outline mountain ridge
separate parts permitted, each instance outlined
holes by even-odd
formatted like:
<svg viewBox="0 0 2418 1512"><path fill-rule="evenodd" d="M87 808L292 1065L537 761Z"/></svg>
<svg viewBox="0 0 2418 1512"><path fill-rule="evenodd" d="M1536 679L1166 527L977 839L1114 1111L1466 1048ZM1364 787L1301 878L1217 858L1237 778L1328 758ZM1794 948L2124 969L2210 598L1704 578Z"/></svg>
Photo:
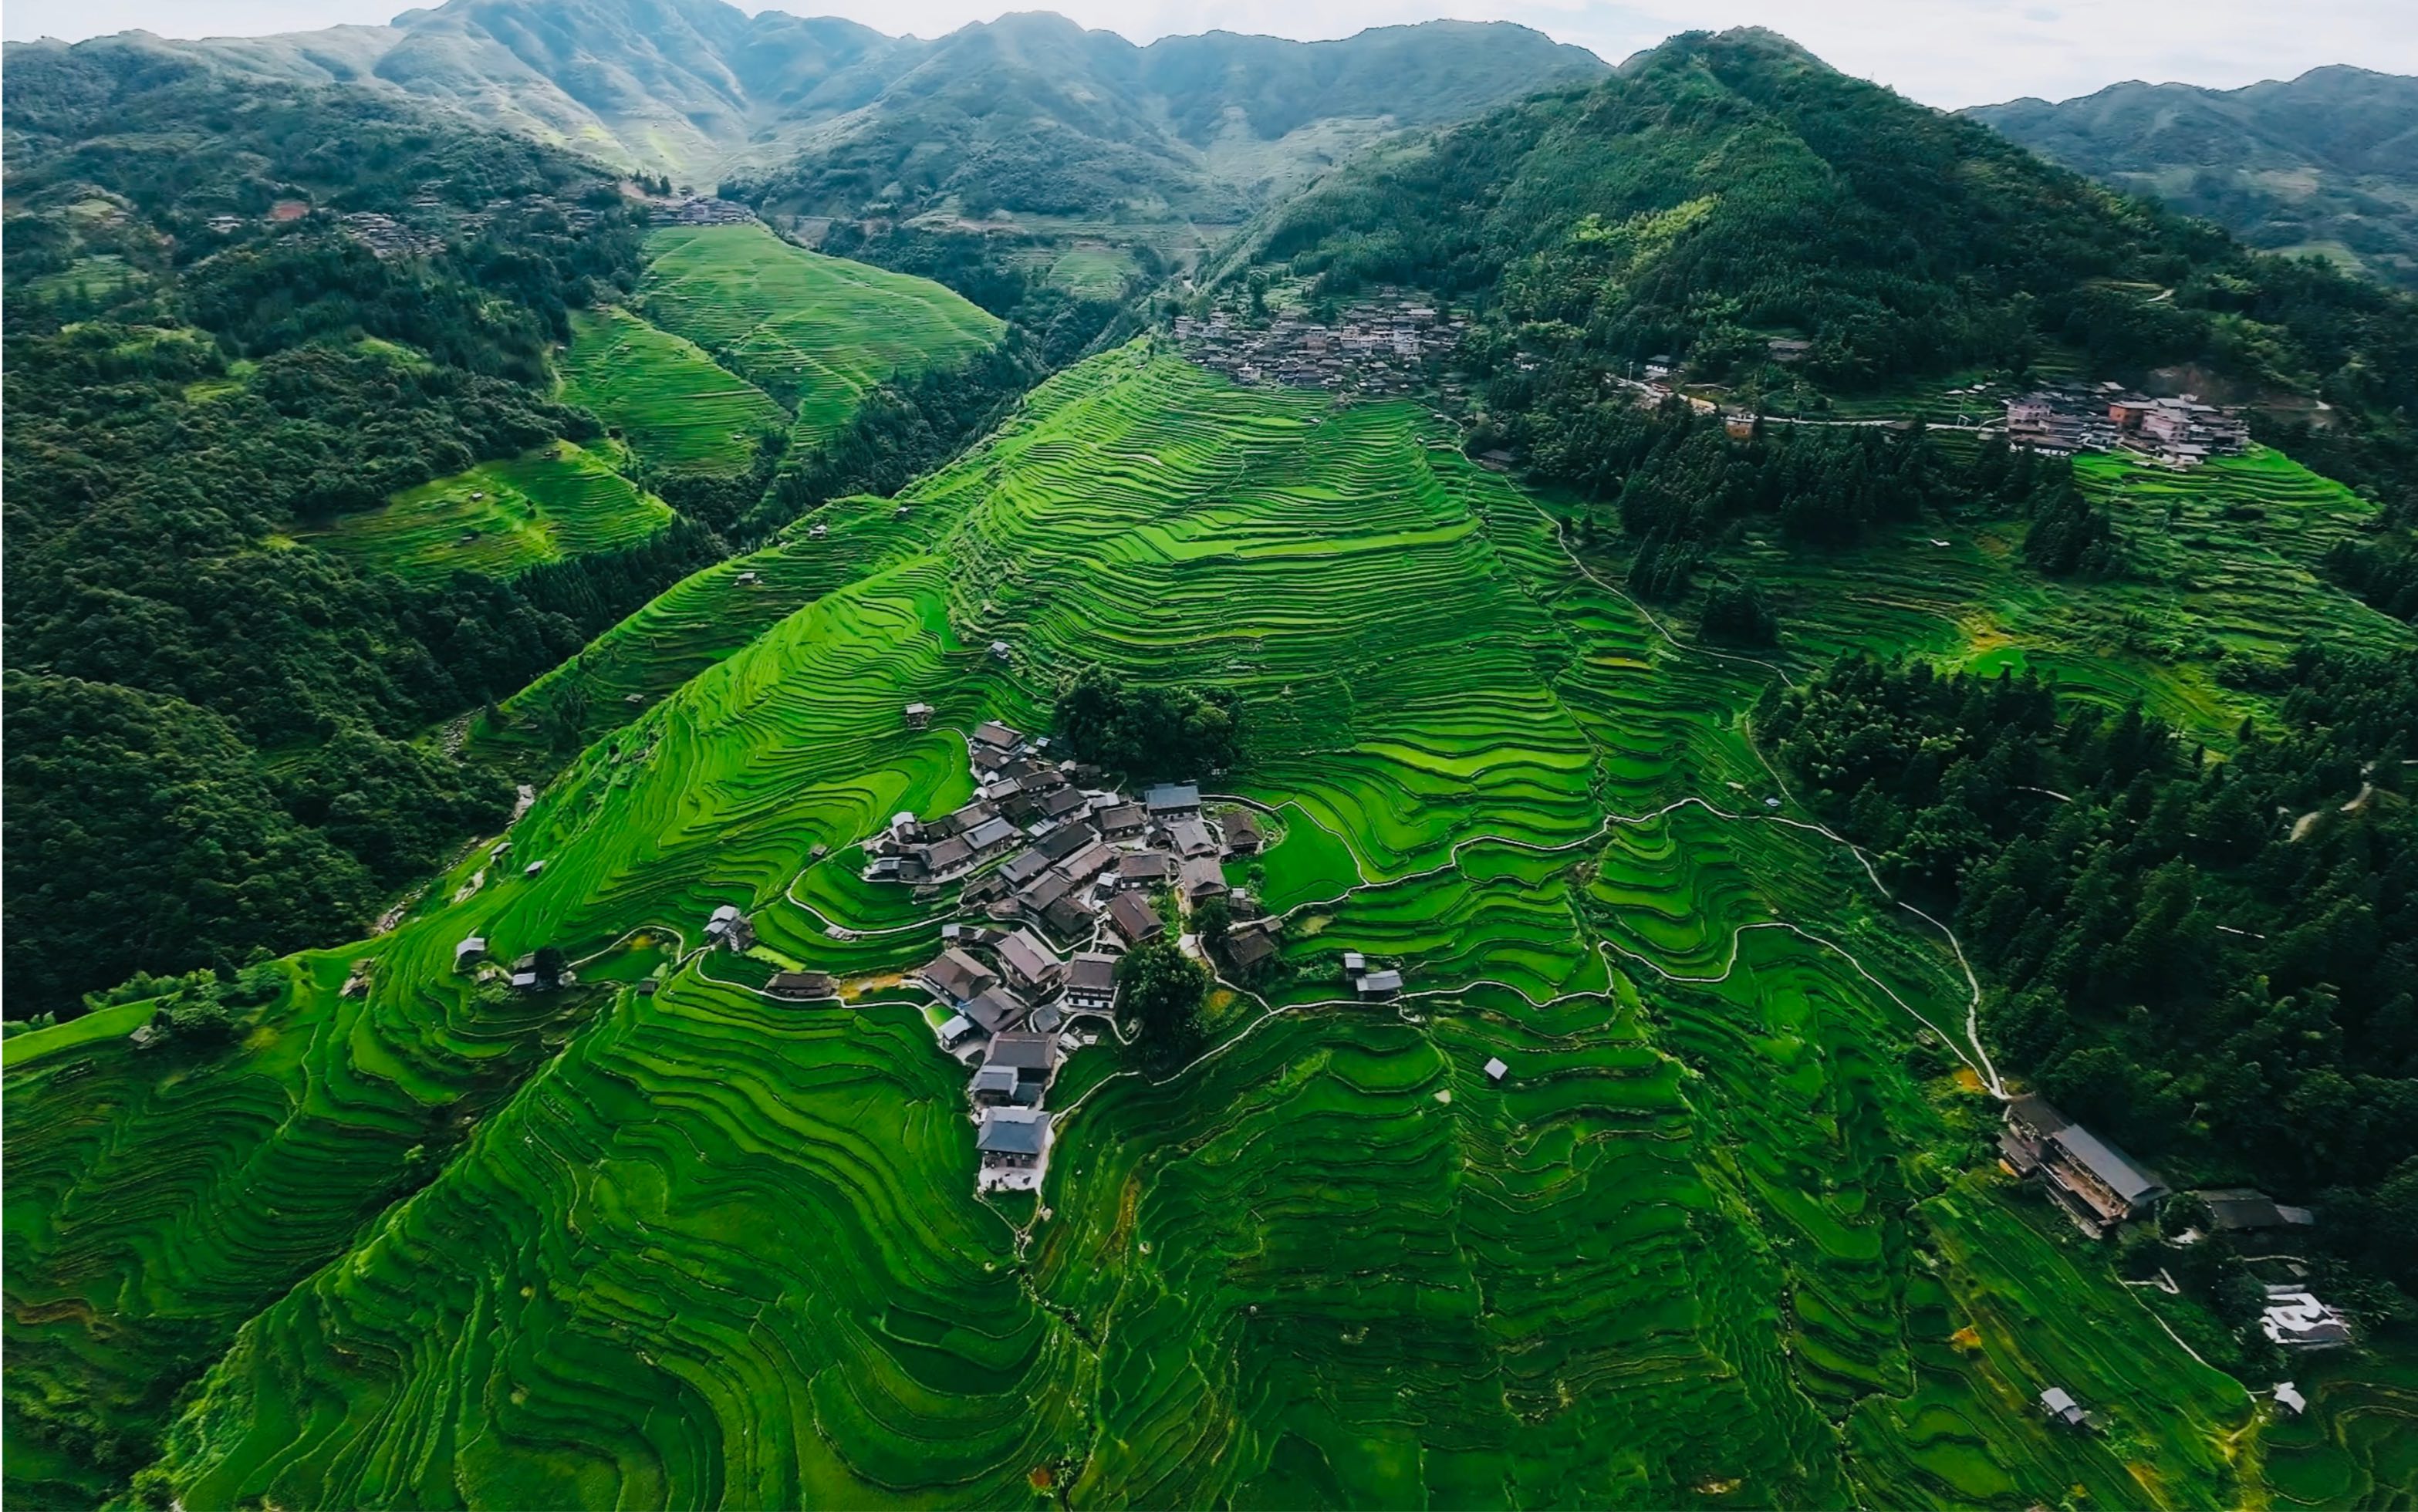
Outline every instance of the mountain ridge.
<svg viewBox="0 0 2418 1512"><path fill-rule="evenodd" d="M183 69L310 85L351 85L399 94L628 168L670 174L704 188L733 170L771 173L800 153L813 155L886 132L913 147L966 124L1006 137L1018 121L1067 126L1083 142L1140 143L1155 164L1127 165L1160 200L1236 201L1211 161L1211 145L1236 122L1262 143L1327 121L1357 122L1350 140L1472 114L1535 88L1600 75L1607 67L1592 53L1511 23L1441 22L1370 29L1336 41L1306 42L1219 31L1140 44L1045 11L1014 12L929 39L891 36L849 21L766 10L752 17L722 0L451 0L440 8L406 10L386 26L346 26L255 38L176 39L133 31L67 45L52 40L7 45L11 70L36 59L145 77Z"/></svg>
<svg viewBox="0 0 2418 1512"><path fill-rule="evenodd" d="M1962 112L2050 159L2124 191L2150 194L2183 212L2213 220L2261 251L2314 252L2402 288L2418 287L2418 79L2331 64L2296 76L2223 91L2182 83L2128 81L2059 102L2027 97Z"/></svg>

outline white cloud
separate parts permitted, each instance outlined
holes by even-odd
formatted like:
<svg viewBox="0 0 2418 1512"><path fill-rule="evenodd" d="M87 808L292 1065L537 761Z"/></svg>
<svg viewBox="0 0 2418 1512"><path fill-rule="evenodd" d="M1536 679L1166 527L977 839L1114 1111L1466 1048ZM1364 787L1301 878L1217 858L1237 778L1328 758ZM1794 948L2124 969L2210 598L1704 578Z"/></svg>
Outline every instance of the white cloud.
<svg viewBox="0 0 2418 1512"><path fill-rule="evenodd" d="M2343 62L2388 71L2418 73L2418 33L2406 0L2315 0L2286 6L2268 0L2197 0L2186 9L2127 9L2065 0L1063 0L1059 8L1085 25L1115 30L1139 41L1216 28L1316 39L1435 16L1520 22L1616 60L1677 30L1754 24L1782 31L1844 69L1885 83L1920 100L1952 107L2032 94L2058 99L2135 77L2230 87ZM18 39L47 34L74 38L138 26L171 36L241 35L386 20L405 0L8 0L0 29ZM886 31L933 37L1011 8L995 0L833 0L828 6L783 6L843 15Z"/></svg>

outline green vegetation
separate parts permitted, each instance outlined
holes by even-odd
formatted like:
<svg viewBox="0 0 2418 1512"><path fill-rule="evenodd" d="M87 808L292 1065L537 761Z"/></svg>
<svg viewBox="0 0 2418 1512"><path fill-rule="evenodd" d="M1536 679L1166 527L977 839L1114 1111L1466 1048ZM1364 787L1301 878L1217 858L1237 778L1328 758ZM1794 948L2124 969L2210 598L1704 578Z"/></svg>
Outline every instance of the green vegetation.
<svg viewBox="0 0 2418 1512"><path fill-rule="evenodd" d="M726 474L743 471L752 464L765 434L786 432L788 417L767 394L717 364L694 344L660 331L624 310L610 308L574 314L572 342L560 359L564 398L592 410L656 469L675 473Z"/></svg>
<svg viewBox="0 0 2418 1512"><path fill-rule="evenodd" d="M929 372L912 383L885 385L868 393L845 428L816 448L788 457L742 524L750 532L773 530L831 501L858 494L895 494L915 477L948 460L1002 419L1023 394L1051 370L1046 347L1020 326L1010 328L1004 340L959 369Z"/></svg>
<svg viewBox="0 0 2418 1512"><path fill-rule="evenodd" d="M1245 744L1240 699L1231 691L1192 687L1158 688L1127 686L1099 667L1088 665L1079 668L1056 699L1052 729L1077 758L1140 782L1217 772L1241 762Z"/></svg>
<svg viewBox="0 0 2418 1512"><path fill-rule="evenodd" d="M647 272L639 292L639 307L653 325L692 343L787 406L794 418L791 447L807 450L840 431L865 392L892 379L910 380L931 369L956 367L996 342L1002 328L1000 319L926 281L811 252L782 240L759 224L659 229L649 237Z"/></svg>
<svg viewBox="0 0 2418 1512"><path fill-rule="evenodd" d="M622 521L600 532L567 527L598 515L589 498L551 497L566 538L526 553L510 583L489 574L368 571L390 563L428 568L478 563L385 542L361 562L299 541L379 509L391 496L559 439L593 440L594 420L548 399L547 354L572 303L635 280L638 236L619 197L593 169L540 147L493 141L384 101L12 57L7 280L9 728L6 963L11 1010L23 1016L75 1007L76 994L148 972L237 965L354 929L509 803L494 779L408 741L430 724L504 695L694 567L712 546L623 485L592 477ZM49 270L115 256L137 273L69 310L44 296L20 298ZM354 211L409 219L436 251L381 259L334 218ZM643 540L543 567L531 557ZM298 220L263 217L280 202L312 208Z"/></svg>
<svg viewBox="0 0 2418 1512"><path fill-rule="evenodd" d="M1776 643L1780 624L1757 584L1750 576L1735 583L1719 585L1708 593L1699 620L1704 635L1709 639L1751 647L1768 647Z"/></svg>
<svg viewBox="0 0 2418 1512"><path fill-rule="evenodd" d="M1132 257L1117 249L1078 246L1058 256L1048 267L1048 281L1079 298L1118 298L1125 291L1129 281L1140 270Z"/></svg>
<svg viewBox="0 0 2418 1512"><path fill-rule="evenodd" d="M72 1002L74 992L110 986L138 967L190 962L181 947L203 939L234 956L300 935L336 933L364 904L367 879L358 863L287 814L235 729L219 717L177 701L104 683L11 674L6 690L11 912L8 992L25 1005Z"/></svg>
<svg viewBox="0 0 2418 1512"><path fill-rule="evenodd" d="M706 621L739 594L727 563L607 640L628 676L695 676L585 749L513 828L510 860L467 857L390 935L292 962L289 988L175 1079L121 1044L68 1045L8 1061L8 1326L11 1489L94 1483L204 1504L982 1501L1787 1504L2244 1504L2296 1488L2406 1495L2408 1469L2380 1436L2413 1398L2395 1360L2346 1360L2290 1425L2181 1351L2097 1249L1996 1176L1956 957L1878 893L1851 853L1769 790L1741 719L1772 682L1765 668L1679 646L1569 554L1557 512L1461 458L1420 407L1239 389L1133 346L1060 374L987 442L886 507L837 505L826 538L785 541L758 562L850 541L848 570L727 653ZM1126 685L1232 688L1253 731L1237 786L1278 816L1263 897L1291 915L1265 989L1213 991L1201 1015L1206 1058L1155 1080L1104 1044L1075 1058L1041 1206L979 1201L961 1071L889 983L929 952L946 906L860 882L849 848L901 808L935 813L968 796L960 729L987 715L1039 728L1064 678L1088 665ZM475 931L497 959L557 945L590 986L510 997L451 970L452 943ZM847 1006L775 1004L734 983L773 962L849 977ZM717 903L747 907L761 936L751 963L684 953ZM1353 1003L1335 963L1346 948L1402 965L1400 1004ZM2103 1415L2100 1432L2053 1432L2030 1400L2055 1382ZM642 937L666 972L652 997L620 988L623 943ZM938 706L933 731L899 729L908 698Z"/></svg>
<svg viewBox="0 0 2418 1512"><path fill-rule="evenodd" d="M2392 616L2407 466L2408 305L2238 252L1752 36L1682 38L1591 92L1551 97L1334 176L1254 240L1324 298L1394 278L1470 300L1479 414L1230 385L1138 338L1025 386L1135 317L1052 285L1045 247L936 223L991 205L1153 203L1186 133L1312 130L1277 88L1134 128L1104 94L1078 133L967 91L1046 76L1072 28L1026 17L972 35L1025 47L827 136L781 193L920 201L936 225L868 236L904 272L809 254L749 224L637 235L617 191L547 156L508 194L452 130L374 114L323 180L306 141L341 132L346 98L272 91L255 113L206 72L145 95L140 49L32 53L38 187L10 206L9 542L8 988L21 1010L95 1010L10 1036L4 1062L7 1493L28 1504L225 1505L1369 1504L2238 1506L2399 1504L2418 1495L2407 1258L2418 1239L2410 960L2418 631ZM980 1194L965 1073L911 979L964 893L866 880L867 838L971 799L967 731L1053 722L1070 751L1135 776L1197 774L1268 818L1269 847L1188 919L1206 961L1166 942L1126 954L1119 1031L1069 1052L1038 1193ZM1734 393L1873 405L1972 370L2188 360L2336 407L2317 474L2267 448L2183 474L2105 457L2052 465L1940 429L1740 423L1642 408L1609 377L1650 351ZM2308 1414L2277 1416L2237 1253L2089 1241L1996 1164L1997 1098L2035 1082L2187 1181L2253 1179L2324 1211L2303 1256L2363 1344L2307 1369ZM195 186L164 170L176 111L240 114ZM436 240L375 253L332 212L360 205ZM1274 958L1226 970L1252 908L1278 913ZM754 923L746 952L705 948L703 921L731 904ZM773 970L833 972L838 1000L774 1000ZM2035 1405L2056 1384L2095 1417L2071 1432ZM1320 100L1362 98L1339 43ZM1399 994L1351 980L1345 955L1402 976ZM1245 38L1189 54L1221 79ZM1469 460L1503 444L1528 480Z"/></svg>
<svg viewBox="0 0 2418 1512"><path fill-rule="evenodd" d="M948 510L912 509L902 518L885 498L855 496L835 501L814 516L829 534L813 538L803 525L771 546L712 566L678 583L634 615L599 635L568 661L470 722L467 749L528 780L543 781L587 746L638 719L647 709L712 665L737 651L807 603L881 567L931 549L955 518Z"/></svg>
<svg viewBox="0 0 2418 1512"><path fill-rule="evenodd" d="M2270 450L2181 473L2106 456L2076 458L2074 483L2090 509L2105 516L2120 568L2115 576L2044 578L2030 562L2029 535L2040 527L1994 498L1944 495L1922 518L1876 528L1859 545L1814 551L1789 545L1766 517L1747 516L1735 541L1711 554L1705 574L1751 573L1783 624L1778 660L1795 675L1814 672L1842 655L1909 656L1993 678L2002 666L2053 680L2060 695L2120 710L2134 702L2196 738L2228 748L2243 718L2272 718L2296 649L2312 640L2338 649L2371 650L2412 645L2408 629L2326 584L2327 560L2342 544L2368 541L2385 517L2373 504ZM1596 572L1617 581L1627 559L1600 531L1580 547Z"/></svg>
<svg viewBox="0 0 2418 1512"><path fill-rule="evenodd" d="M1781 700L1760 722L1780 758L1844 831L1871 850L1885 880L1953 916L1975 961L1992 975L1991 1037L2072 1115L2211 1185L2242 1173L2285 1190L2323 1194L2330 1213L2367 1205L2406 1168L2396 1193L2417 1193L2418 1021L2410 992L2418 920L2403 752L2418 726L2418 664L2310 653L2291 666L2284 727L2215 762L2135 710L2113 715L2084 707L2065 715L2035 679L1937 677L1921 663L1901 671L1850 660ZM2312 1239L2366 1259L2370 1238L2351 1226ZM2409 1255L2372 1252L2402 1287L2418 1286ZM2383 1217L2393 1233L2418 1228L2414 1213Z"/></svg>
<svg viewBox="0 0 2418 1512"><path fill-rule="evenodd" d="M2325 563L2327 575L2383 613L2418 624L2418 545L2401 542L2395 547L2381 547L2348 541L2337 543L2329 553Z"/></svg>
<svg viewBox="0 0 2418 1512"><path fill-rule="evenodd" d="M507 461L491 463L396 494L382 509L345 515L326 530L302 533L370 571L391 572L406 578L439 578L463 570L507 577L534 565L637 544L671 522L672 512L662 501L640 493L604 455L566 440Z"/></svg>
<svg viewBox="0 0 2418 1512"><path fill-rule="evenodd" d="M138 58L110 50L12 50L7 335L11 667L31 679L9 762L8 927L11 1001L27 1016L144 971L238 965L360 928L472 830L501 819L494 776L461 768L451 741L406 743L530 682L726 547L770 482L790 423L781 407L691 344L600 300L640 295L641 214L593 166L339 90L237 89L205 74L163 81ZM807 389L808 429L838 423L866 384L963 369L999 322L924 281L812 256L749 228L668 238L678 270L663 298L707 324L739 320L756 338L738 344ZM980 378L964 414L901 450L921 468L960 443L1037 374L1023 360ZM589 718L553 716L529 767L574 751ZM385 216L424 253L385 256L347 215ZM154 827L120 854L145 856L145 876L123 880L106 844L140 817ZM92 720L115 731L82 746L80 763L33 742L67 739ZM774 618L743 614L716 629L723 651ZM735 279L727 308L696 298L699 275ZM154 779L180 759L211 775L171 790ZM346 792L329 752L349 750L363 764ZM222 759L235 739L258 771L247 778ZM628 449L565 400L594 402Z"/></svg>
<svg viewBox="0 0 2418 1512"><path fill-rule="evenodd" d="M1210 980L1208 970L1180 952L1174 942L1162 938L1133 949L1119 961L1116 973L1121 1016L1133 1038L1128 1046L1135 1063L1151 1075L1165 1076L1184 1067L1202 1047L1201 1010Z"/></svg>

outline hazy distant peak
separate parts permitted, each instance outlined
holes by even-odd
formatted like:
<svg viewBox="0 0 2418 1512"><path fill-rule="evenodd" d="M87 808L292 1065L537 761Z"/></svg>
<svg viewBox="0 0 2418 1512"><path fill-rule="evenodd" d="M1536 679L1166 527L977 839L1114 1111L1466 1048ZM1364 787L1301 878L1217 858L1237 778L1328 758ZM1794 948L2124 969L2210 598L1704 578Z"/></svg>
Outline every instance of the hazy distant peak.
<svg viewBox="0 0 2418 1512"><path fill-rule="evenodd" d="M1162 38L1144 47L1048 10L1016 10L929 40L890 36L839 18L746 12L724 0L450 0L400 13L392 23L243 38L173 40L132 32L54 49L103 96L156 86L167 68L263 83L382 89L458 112L474 120L703 188L739 175L794 187L793 208L816 216L964 202L1082 214L1126 206L1218 220L1244 216L1264 196L1385 130L1462 119L1536 91L1600 77L1606 67L1591 53L1513 23L1441 22L1368 29L1350 38L1311 43L1223 32Z"/></svg>

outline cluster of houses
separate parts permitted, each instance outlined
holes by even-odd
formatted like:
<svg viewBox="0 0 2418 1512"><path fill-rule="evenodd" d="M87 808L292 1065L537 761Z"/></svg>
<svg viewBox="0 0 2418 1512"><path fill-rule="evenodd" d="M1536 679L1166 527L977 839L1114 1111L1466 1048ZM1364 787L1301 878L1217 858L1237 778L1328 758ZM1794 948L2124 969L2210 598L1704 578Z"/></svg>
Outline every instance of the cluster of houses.
<svg viewBox="0 0 2418 1512"><path fill-rule="evenodd" d="M1364 955L1358 952L1344 952L1341 960L1344 975L1357 998L1364 1001L1389 1000L1399 996L1403 986L1401 972L1396 969L1372 969Z"/></svg>
<svg viewBox="0 0 2418 1512"><path fill-rule="evenodd" d="M930 897L956 881L966 919L941 926L942 949L916 976L948 1013L938 1032L943 1046L970 1065L983 1189L1033 1189L1040 1184L1051 1138L1046 1095L1065 1053L1088 1040L1078 1020L1113 1021L1118 960L1125 951L1167 935L1157 895L1171 893L1186 912L1216 896L1226 899L1234 921L1224 948L1232 964L1246 969L1275 955L1279 923L1224 879L1223 859L1257 853L1265 839L1255 817L1241 808L1211 815L1195 786L1167 783L1130 799L1084 764L1048 759L1048 743L994 721L979 725L967 741L979 796L949 814L926 820L902 813L868 847L867 879L907 885ZM928 727L933 710L919 701L904 710L910 727Z"/></svg>
<svg viewBox="0 0 2418 1512"><path fill-rule="evenodd" d="M439 193L443 182L430 183L405 206L401 215L374 211L344 212L334 219L338 230L382 260L436 254L450 239L475 237L503 213L559 215L573 233L590 231L601 219L597 210L578 201L604 180L566 186L562 195L538 194L491 200L481 208L469 211ZM220 212L207 218L207 228L218 235L237 235L256 220L282 224L308 218L315 207L306 199L277 200L264 218Z"/></svg>
<svg viewBox="0 0 2418 1512"><path fill-rule="evenodd" d="M1427 388L1425 359L1449 352L1468 328L1466 315L1443 312L1419 298L1387 286L1341 312L1332 327L1295 313L1279 314L1261 325L1248 317L1238 301L1230 298L1202 317L1177 316L1174 337L1188 360L1244 383L1321 388L1364 394L1404 394Z"/></svg>
<svg viewBox="0 0 2418 1512"><path fill-rule="evenodd" d="M713 909L703 928L705 949L725 949L735 955L744 955L754 948L758 937L751 918L735 905L722 905ZM774 970L761 989L770 997L789 1001L837 1000L840 996L835 980L827 972L791 970ZM640 992L651 992L652 983L641 982Z"/></svg>
<svg viewBox="0 0 2418 1512"><path fill-rule="evenodd" d="M2072 385L2043 389L2005 402L2005 428L2009 443L2063 456L2085 451L2130 451L2172 466L2191 468L2215 457L2241 453L2248 443L2247 426L2239 408L2204 404L2194 395L2152 399L2111 382L2094 386Z"/></svg>
<svg viewBox="0 0 2418 1512"><path fill-rule="evenodd" d="M2038 1181L2046 1194L2088 1235L2101 1238L2125 1222L2149 1214L2170 1192L2160 1177L2112 1143L2070 1120L2042 1097L2024 1094L2008 1103L1998 1146L2004 1166L2019 1178ZM2266 1337L2282 1348L2315 1349L2349 1343L2352 1336L2344 1316L2300 1285L2269 1285L2261 1326ZM2238 1233L2307 1227L2316 1221L2310 1209L2278 1203L2254 1188L2212 1188L2191 1194L2207 1209L2210 1228L2218 1232ZM2043 1397L2053 1418L2064 1415Z"/></svg>
<svg viewBox="0 0 2418 1512"><path fill-rule="evenodd" d="M691 196L673 203L656 205L650 209L650 220L656 225L701 226L745 223L756 220L754 212L744 204L711 196Z"/></svg>
<svg viewBox="0 0 2418 1512"><path fill-rule="evenodd" d="M433 230L414 227L390 215L376 212L353 212L343 215L339 221L346 236L365 246L380 260L417 255L432 255L443 250L446 238Z"/></svg>

